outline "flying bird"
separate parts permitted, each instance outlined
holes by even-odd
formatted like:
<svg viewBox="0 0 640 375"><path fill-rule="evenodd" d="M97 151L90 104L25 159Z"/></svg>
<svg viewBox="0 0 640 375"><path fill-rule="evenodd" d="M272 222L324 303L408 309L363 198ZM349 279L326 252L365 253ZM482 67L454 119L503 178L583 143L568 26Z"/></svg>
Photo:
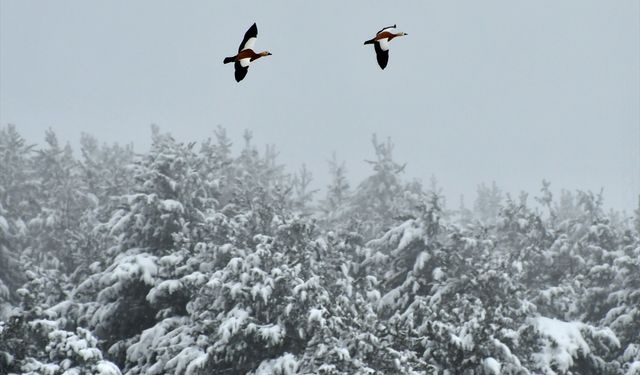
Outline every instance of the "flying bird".
<svg viewBox="0 0 640 375"><path fill-rule="evenodd" d="M235 72L235 78L238 83L247 76L248 69L251 63L252 62L262 57L272 55L269 51L265 51L258 53L254 52L253 48L257 38L258 32L256 22L246 32L236 55L231 57L226 57L223 61L224 64L234 62Z"/></svg>
<svg viewBox="0 0 640 375"><path fill-rule="evenodd" d="M397 32L396 25L386 27L381 30L377 32L376 36L372 39L365 41L363 45L374 44L375 49L377 61L380 67L384 70L387 65L389 56L389 42L393 39L397 37L408 35L407 33L401 32Z"/></svg>

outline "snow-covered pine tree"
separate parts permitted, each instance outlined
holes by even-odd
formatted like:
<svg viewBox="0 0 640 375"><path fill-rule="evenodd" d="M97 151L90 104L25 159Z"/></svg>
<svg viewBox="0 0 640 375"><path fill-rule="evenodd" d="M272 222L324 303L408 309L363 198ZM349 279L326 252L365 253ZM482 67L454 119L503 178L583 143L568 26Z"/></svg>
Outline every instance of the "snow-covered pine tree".
<svg viewBox="0 0 640 375"><path fill-rule="evenodd" d="M121 375L119 368L111 362L105 359L103 354L97 346L99 341L86 329L78 328L74 331L68 331L63 327L64 320L37 319L27 320L23 318L14 317L6 325L0 325L0 371L4 374L22 374L29 375L52 374L85 374L108 375Z"/></svg>
<svg viewBox="0 0 640 375"><path fill-rule="evenodd" d="M34 180L34 173L31 162L34 146L27 143L12 124L0 129L0 321L3 316L4 307L8 307L4 302L10 301L16 302L16 290L25 281L24 274L19 260L22 250L27 246L26 223L38 213L37 196L37 185Z"/></svg>
<svg viewBox="0 0 640 375"><path fill-rule="evenodd" d="M134 160L133 146L131 144L123 146L117 144L109 145L105 144L99 145L98 141L92 136L83 133L80 142L82 158L79 165L81 178L86 189L100 202L100 206L106 209L114 208L109 204L113 198L131 192L133 185L133 171L132 164Z"/></svg>
<svg viewBox="0 0 640 375"><path fill-rule="evenodd" d="M494 180L489 188L483 183L478 186L476 199L474 203L474 214L486 225L492 225L497 221L500 210L502 206L503 196L502 192L498 187Z"/></svg>
<svg viewBox="0 0 640 375"><path fill-rule="evenodd" d="M421 185L417 182L406 184L400 179L406 165L401 165L393 160L393 144L390 139L381 143L374 133L372 140L376 159L368 162L373 168L373 174L360 183L351 199L350 212L351 221L350 227L358 228L360 234L369 239L374 237L387 230L404 217L412 214L422 198L423 194Z"/></svg>
<svg viewBox="0 0 640 375"><path fill-rule="evenodd" d="M514 336L535 308L525 300L525 295L500 260L500 255L492 251L492 243L482 228L461 230L455 226L441 221L441 210L435 201L428 206L420 217L410 220L391 230L382 237L369 243L374 251L368 259L380 259L383 272L379 277L386 281L384 291L378 305L381 320L386 321L389 337L403 336L413 352L418 353L423 361L430 364L431 371L460 373L473 371L481 373L488 363L492 365L498 364L504 371L517 373L526 369L523 359L519 359L520 348ZM372 260L366 260L364 264L370 264Z"/></svg>
<svg viewBox="0 0 640 375"><path fill-rule="evenodd" d="M350 195L350 186L346 176L346 167L344 162L340 162L338 161L335 153L332 153L332 158L329 162L330 183L327 187L325 199L321 203L321 210L326 218L325 220L332 224L337 220L343 219L342 217L347 210L347 206Z"/></svg>
<svg viewBox="0 0 640 375"><path fill-rule="evenodd" d="M233 157L231 152L232 142L228 137L225 128L219 127L214 131L215 141L210 138L201 143L200 155L202 159L199 170L202 174L202 179L212 186L213 197L218 203L218 209L224 212L228 209L233 209L233 188L235 183Z"/></svg>
<svg viewBox="0 0 640 375"><path fill-rule="evenodd" d="M35 151L35 146L30 144L19 134L14 125L0 128L0 201L6 212L7 217L18 219L25 222L37 215L39 209L38 200L36 195L39 188L32 158Z"/></svg>
<svg viewBox="0 0 640 375"><path fill-rule="evenodd" d="M454 212L454 216L456 216L458 221L461 225L469 225L473 220L473 214L470 209L466 207L464 195L460 195L459 204L458 209Z"/></svg>
<svg viewBox="0 0 640 375"><path fill-rule="evenodd" d="M313 179L311 172L307 168L305 164L303 164L299 171L294 175L292 183L294 196L294 209L302 215L307 216L311 215L313 212L312 208L313 196L317 191L310 186Z"/></svg>
<svg viewBox="0 0 640 375"><path fill-rule="evenodd" d="M48 267L59 267L62 272L66 274L73 272L78 264L76 254L78 239L81 235L79 228L84 212L95 207L96 202L91 198L81 182L78 162L74 159L71 148L68 144L64 147L60 146L57 137L50 128L45 135L46 147L40 149L34 159L35 173L41 188L38 195L39 212L37 217L29 221L28 226L29 247L24 254L29 260Z"/></svg>
<svg viewBox="0 0 640 375"><path fill-rule="evenodd" d="M0 203L0 322L7 315L7 311L16 299L15 292L24 280L23 274L19 260L18 249L15 248L19 245L21 236L10 217L8 220L5 216L9 216Z"/></svg>

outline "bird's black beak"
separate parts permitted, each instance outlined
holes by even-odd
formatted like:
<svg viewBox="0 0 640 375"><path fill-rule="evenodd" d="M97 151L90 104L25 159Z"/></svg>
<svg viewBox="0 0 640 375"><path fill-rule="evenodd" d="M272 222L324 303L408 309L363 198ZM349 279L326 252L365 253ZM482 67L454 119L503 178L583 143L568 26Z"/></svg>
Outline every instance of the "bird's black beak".
<svg viewBox="0 0 640 375"><path fill-rule="evenodd" d="M269 52L268 55L272 55L273 54Z"/></svg>

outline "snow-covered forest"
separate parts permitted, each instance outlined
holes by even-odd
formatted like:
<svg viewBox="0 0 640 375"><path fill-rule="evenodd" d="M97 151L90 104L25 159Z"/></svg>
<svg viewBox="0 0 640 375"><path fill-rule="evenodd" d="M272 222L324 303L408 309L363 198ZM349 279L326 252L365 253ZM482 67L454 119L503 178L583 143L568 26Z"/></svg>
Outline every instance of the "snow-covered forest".
<svg viewBox="0 0 640 375"><path fill-rule="evenodd" d="M202 142L183 143L153 127L151 150L139 155L129 146L103 144L84 134L78 149L63 145L51 130L40 144L24 139L15 126L0 127L0 373L51 374L533 374L640 374L640 209L628 214L606 210L600 194L580 191L553 194L549 183L542 181L540 191L511 196L495 185L480 185L469 206L445 201L435 179L425 185L403 175L403 161L394 160L392 142L373 138L372 154L362 156L371 166L369 177L359 182L348 181L346 166L335 157L328 164L332 182L321 193L312 190L312 176L304 167L280 165L275 148L258 146L247 132L236 153L223 128Z"/></svg>

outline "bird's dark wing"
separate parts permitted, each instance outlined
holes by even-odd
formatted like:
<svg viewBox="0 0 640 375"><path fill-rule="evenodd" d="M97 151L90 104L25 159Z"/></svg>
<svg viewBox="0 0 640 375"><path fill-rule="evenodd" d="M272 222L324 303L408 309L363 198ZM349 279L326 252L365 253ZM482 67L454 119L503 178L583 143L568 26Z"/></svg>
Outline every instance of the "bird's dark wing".
<svg viewBox="0 0 640 375"><path fill-rule="evenodd" d="M392 25L394 26L389 26L385 27L376 33L376 35L377 35L386 30L392 28L396 28L396 24Z"/></svg>
<svg viewBox="0 0 640 375"><path fill-rule="evenodd" d="M246 49L252 49L258 34L258 30L255 22L247 31L245 34L243 39L239 47L238 52L239 52Z"/></svg>
<svg viewBox="0 0 640 375"><path fill-rule="evenodd" d="M243 79L244 79L247 74L249 66L245 67L241 65L239 61L236 61L234 66L235 68L235 78L237 82L239 82Z"/></svg>
<svg viewBox="0 0 640 375"><path fill-rule="evenodd" d="M384 70L387 65L389 57L389 52L387 49L386 51L381 49L380 43L376 42L374 44L376 55L377 61L380 67Z"/></svg>

